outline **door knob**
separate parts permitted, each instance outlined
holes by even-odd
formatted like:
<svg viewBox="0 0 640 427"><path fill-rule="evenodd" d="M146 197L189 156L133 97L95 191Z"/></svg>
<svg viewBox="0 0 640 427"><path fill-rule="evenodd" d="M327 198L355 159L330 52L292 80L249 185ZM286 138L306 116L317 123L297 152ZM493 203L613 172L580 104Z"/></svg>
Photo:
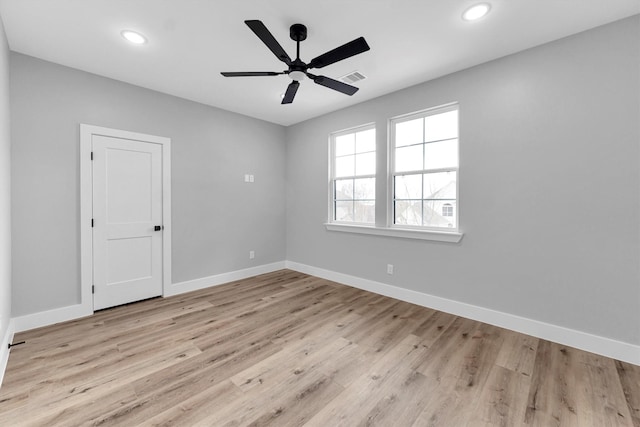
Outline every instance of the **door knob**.
<svg viewBox="0 0 640 427"><path fill-rule="evenodd" d="M163 229L165 227L161 225L157 225L155 226L154 227L154 231L159 231Z"/></svg>

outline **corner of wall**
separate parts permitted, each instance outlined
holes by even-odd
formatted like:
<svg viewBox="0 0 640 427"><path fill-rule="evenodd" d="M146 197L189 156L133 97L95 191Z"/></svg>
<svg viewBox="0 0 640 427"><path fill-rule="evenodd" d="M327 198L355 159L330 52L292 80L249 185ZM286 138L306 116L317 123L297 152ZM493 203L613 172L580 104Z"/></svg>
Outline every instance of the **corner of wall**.
<svg viewBox="0 0 640 427"><path fill-rule="evenodd" d="M14 327L12 319L9 323L5 333L0 344L0 388L2 385L4 375L7 365L10 352L9 345L13 340L14 332Z"/></svg>
<svg viewBox="0 0 640 427"><path fill-rule="evenodd" d="M233 271L212 276L176 283L172 283L169 287L165 288L164 295L166 297L177 295L223 284L252 277L257 275L264 274L286 268L284 260L279 262L271 263L245 269Z"/></svg>
<svg viewBox="0 0 640 427"><path fill-rule="evenodd" d="M13 336L13 323L10 318L11 312L11 213L10 148L11 144L10 121L9 80L9 60L10 52L3 22L0 15L0 91L1 95L0 100L0 233L3 237L0 243L0 336L2 340L0 350L0 386L9 356L8 345L11 341Z"/></svg>

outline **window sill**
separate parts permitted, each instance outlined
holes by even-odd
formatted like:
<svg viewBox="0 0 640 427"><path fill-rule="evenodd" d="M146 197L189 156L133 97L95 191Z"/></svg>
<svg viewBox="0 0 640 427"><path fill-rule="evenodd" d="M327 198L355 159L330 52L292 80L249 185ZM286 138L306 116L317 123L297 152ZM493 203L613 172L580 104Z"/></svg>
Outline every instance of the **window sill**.
<svg viewBox="0 0 640 427"><path fill-rule="evenodd" d="M352 233L374 235L390 237L425 240L452 243L459 243L464 234L460 232L453 232L426 230L417 230L394 228L388 228L371 226L330 223L325 223L325 226L328 231L334 231Z"/></svg>

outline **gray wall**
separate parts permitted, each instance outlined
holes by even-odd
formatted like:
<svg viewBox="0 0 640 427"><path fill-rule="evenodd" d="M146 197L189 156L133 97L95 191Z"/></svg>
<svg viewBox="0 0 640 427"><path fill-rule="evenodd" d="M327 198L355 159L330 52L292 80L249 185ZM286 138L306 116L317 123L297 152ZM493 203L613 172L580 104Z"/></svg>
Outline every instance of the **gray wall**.
<svg viewBox="0 0 640 427"><path fill-rule="evenodd" d="M173 231L172 272L174 283L284 260L285 256L285 153L284 128L279 126L18 54L11 53L12 166L13 266L13 317L76 304L80 302L79 203L79 123L85 123L172 138L172 209ZM255 174L255 184L244 183L244 173ZM256 250L256 259L248 260L249 250Z"/></svg>
<svg viewBox="0 0 640 427"><path fill-rule="evenodd" d="M79 303L79 194L78 125L86 123L170 137L173 142L173 283L286 259L530 318L639 345L640 170L639 166L640 18L635 17L463 71L285 129L274 125L17 54L11 54L12 171L13 259L13 317ZM458 100L461 110L460 225L466 236L459 245L327 232L322 225L327 219L327 137L330 132L373 121L377 122L380 151L384 146L388 117ZM3 233L0 249L0 329L8 320L9 270L9 220L7 95L3 89L0 104L0 229ZM8 86L6 41L0 39L0 85ZM254 173L256 184L244 184L244 173ZM393 277L384 273L387 262L396 265ZM256 250L256 261L248 261L247 251Z"/></svg>
<svg viewBox="0 0 640 427"><path fill-rule="evenodd" d="M640 345L640 288L639 284L640 228L639 118L640 114L640 20L637 16L453 74L287 128L287 259L293 261L385 283L631 343ZM328 187L327 143L329 132L375 121L377 125L379 155L384 156L387 118L454 101L460 102L460 226L465 235L459 245L325 231ZM386 275L386 263L395 264L395 275ZM383 156L377 164L385 165Z"/></svg>
<svg viewBox="0 0 640 427"><path fill-rule="evenodd" d="M10 213L11 209L10 194L10 115L9 88L9 50L2 21L0 18L0 342L5 335L8 326L11 313L11 226Z"/></svg>

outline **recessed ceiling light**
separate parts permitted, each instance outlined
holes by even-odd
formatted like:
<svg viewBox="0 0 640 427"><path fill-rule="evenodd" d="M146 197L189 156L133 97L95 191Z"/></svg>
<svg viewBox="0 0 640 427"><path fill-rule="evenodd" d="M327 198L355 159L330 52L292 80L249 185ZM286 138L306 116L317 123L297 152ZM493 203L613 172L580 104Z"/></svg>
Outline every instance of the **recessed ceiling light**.
<svg viewBox="0 0 640 427"><path fill-rule="evenodd" d="M141 34L137 32L130 30L124 30L120 32L123 38L124 38L131 43L136 44L138 45L147 43L147 39Z"/></svg>
<svg viewBox="0 0 640 427"><path fill-rule="evenodd" d="M483 17L489 13L491 6L489 3L481 3L470 7L465 11L462 15L463 20L468 21L474 21L479 19Z"/></svg>

